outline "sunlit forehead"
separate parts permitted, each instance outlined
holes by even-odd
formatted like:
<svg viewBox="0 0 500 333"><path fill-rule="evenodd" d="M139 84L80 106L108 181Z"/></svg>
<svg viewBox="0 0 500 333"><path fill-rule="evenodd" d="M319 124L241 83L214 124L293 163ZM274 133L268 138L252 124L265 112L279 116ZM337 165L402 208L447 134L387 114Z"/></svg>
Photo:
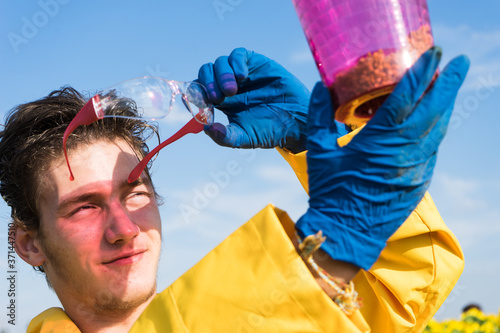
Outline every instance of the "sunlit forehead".
<svg viewBox="0 0 500 333"><path fill-rule="evenodd" d="M71 184L75 186L81 186L90 183L98 184L99 183L103 184L107 183L111 184L126 181L128 175L137 164L139 160L132 148L123 140L119 139L115 141L101 140L88 144L78 145L69 151L69 158L71 159L73 172L75 177L75 181L68 181L68 170L64 163L64 159L58 164L58 174Z"/></svg>

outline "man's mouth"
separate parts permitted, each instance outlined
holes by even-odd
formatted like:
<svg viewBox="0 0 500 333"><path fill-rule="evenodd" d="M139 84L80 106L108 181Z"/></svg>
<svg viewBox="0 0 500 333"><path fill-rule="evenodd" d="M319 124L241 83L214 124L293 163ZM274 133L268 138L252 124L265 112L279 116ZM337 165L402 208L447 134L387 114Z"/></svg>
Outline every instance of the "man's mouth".
<svg viewBox="0 0 500 333"><path fill-rule="evenodd" d="M134 251L126 252L118 255L108 260L104 260L103 264L108 265L129 265L134 263L137 262L142 259L143 255L146 251L147 250L136 250Z"/></svg>

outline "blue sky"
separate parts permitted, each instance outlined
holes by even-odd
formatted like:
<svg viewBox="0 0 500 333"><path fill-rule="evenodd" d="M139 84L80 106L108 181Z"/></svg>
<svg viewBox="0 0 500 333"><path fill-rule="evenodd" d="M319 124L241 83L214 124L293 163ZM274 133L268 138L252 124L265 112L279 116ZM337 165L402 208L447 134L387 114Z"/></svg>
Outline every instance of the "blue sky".
<svg viewBox="0 0 500 333"><path fill-rule="evenodd" d="M291 1L241 0L117 1L87 2L72 0L0 2L0 112L3 116L12 106L39 98L64 85L71 85L84 92L92 92L133 77L152 75L183 81L195 79L199 67L240 46L262 53L278 61L311 88L319 77ZM442 145L430 191L445 221L461 242L466 258L465 270L456 287L437 315L438 319L458 316L463 305L473 301L482 304L486 312L496 313L500 306L500 289L497 282L500 274L499 244L500 230L500 162L499 153L500 131L495 127L500 121L500 22L498 18L500 3L492 0L473 3L469 1L429 0L431 20L436 44L444 49L443 65L457 54L467 54L472 60L471 70L458 98L448 134ZM164 246L159 275L159 289L163 289L233 231L270 202L285 210L296 220L307 210L307 198L288 166L274 150L242 151L218 147L202 134L189 136L162 152L154 165L154 178L165 202L162 208ZM17 258L17 323L15 331L23 330L31 318L48 307L58 305L57 297L46 287L45 279ZM6 273L7 243L6 226L0 234L0 265ZM6 278L0 278L0 306L8 305ZM0 216L7 226L10 212L5 204L0 202ZM238 170L229 177L223 177L234 164ZM7 327L6 316L1 315L0 327ZM181 213L190 207L192 214Z"/></svg>

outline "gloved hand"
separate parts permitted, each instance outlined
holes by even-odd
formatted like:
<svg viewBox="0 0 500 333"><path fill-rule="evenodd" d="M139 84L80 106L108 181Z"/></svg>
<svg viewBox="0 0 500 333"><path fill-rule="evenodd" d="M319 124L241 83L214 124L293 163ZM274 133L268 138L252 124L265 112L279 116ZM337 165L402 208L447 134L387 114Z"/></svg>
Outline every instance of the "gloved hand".
<svg viewBox="0 0 500 333"><path fill-rule="evenodd" d="M431 48L406 73L393 92L368 123L345 147L339 147L337 143L338 132L328 91L321 84L317 84L312 94L308 119L307 157L310 195L308 211L298 221L296 227L300 236L304 237L322 230L327 239L321 248L334 259L349 262L363 269L369 269L379 256L389 238L408 217L422 199L429 185L436 160L437 149L445 134L458 90L468 72L469 60L465 56L455 57L441 73L430 89L426 91L439 64L442 51L438 48Z"/></svg>
<svg viewBox="0 0 500 333"><path fill-rule="evenodd" d="M198 81L207 88L209 97L216 107L228 117L229 125L225 126L219 123L205 126L205 133L211 137L215 142L222 146L244 148L272 148L278 146L296 153L305 150L306 136L306 122L309 99L309 91L300 81L276 62L260 54L241 48L237 48L228 56L221 56L213 63L204 64L199 71Z"/></svg>

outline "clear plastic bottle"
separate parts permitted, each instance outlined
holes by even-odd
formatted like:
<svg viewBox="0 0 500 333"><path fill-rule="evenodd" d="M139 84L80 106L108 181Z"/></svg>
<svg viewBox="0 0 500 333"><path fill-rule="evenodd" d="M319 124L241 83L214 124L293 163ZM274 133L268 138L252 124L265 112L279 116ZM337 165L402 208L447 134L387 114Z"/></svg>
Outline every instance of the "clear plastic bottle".
<svg viewBox="0 0 500 333"><path fill-rule="evenodd" d="M292 0L323 81L328 88L337 107L336 119L347 124L357 126L364 124L372 117L407 69L417 60L419 56L433 45L433 39L426 0Z"/></svg>

